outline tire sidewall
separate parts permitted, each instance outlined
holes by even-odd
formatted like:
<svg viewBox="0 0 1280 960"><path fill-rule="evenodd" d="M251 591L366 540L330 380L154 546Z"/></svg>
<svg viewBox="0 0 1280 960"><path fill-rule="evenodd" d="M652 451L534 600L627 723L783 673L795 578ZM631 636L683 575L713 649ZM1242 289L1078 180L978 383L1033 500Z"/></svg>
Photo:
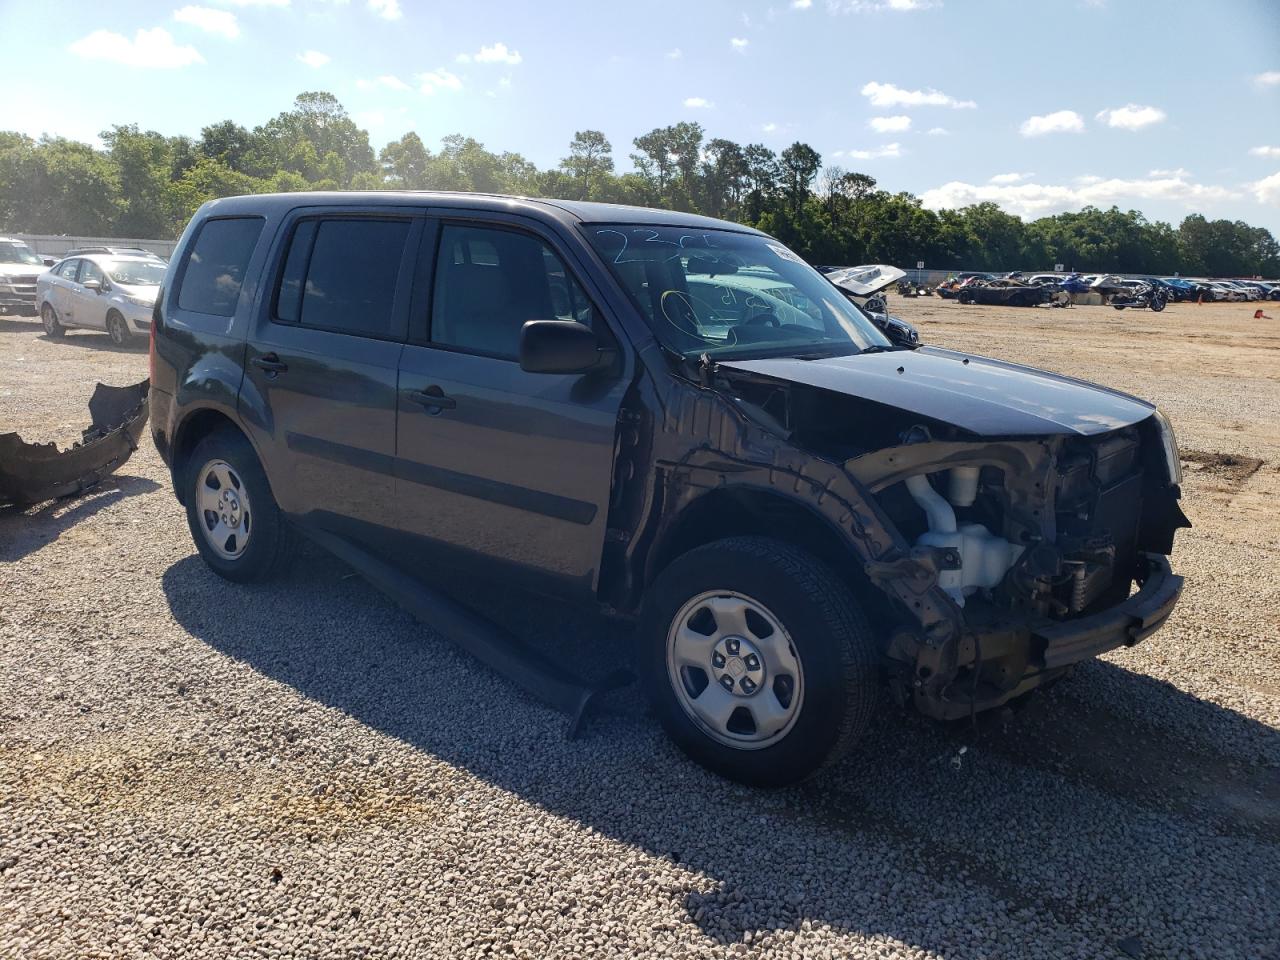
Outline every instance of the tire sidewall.
<svg viewBox="0 0 1280 960"><path fill-rule="evenodd" d="M120 314L112 312L106 319L106 326L109 337L116 346L123 347L128 345L130 337L126 322Z"/></svg>
<svg viewBox="0 0 1280 960"><path fill-rule="evenodd" d="M647 594L641 620L642 672L651 702L669 736L690 758L731 779L765 787L798 781L818 769L836 747L844 729L847 706L846 665L837 639L823 616L822 607L789 572L786 566L755 554L733 552L730 541L722 541L678 558L657 578ZM712 739L685 710L673 688L667 666L668 633L676 615L693 596L717 589L746 595L768 608L790 636L803 673L803 698L799 713L789 731L772 745L752 750L731 748Z"/></svg>
<svg viewBox="0 0 1280 960"><path fill-rule="evenodd" d="M200 556L215 573L229 580L244 583L267 579L272 573L285 536L285 520L274 499L265 473L250 443L241 434L228 430L217 430L198 442L185 465L183 481L184 500L189 529ZM240 557L229 559L219 556L208 542L199 514L197 488L203 466L214 459L222 459L235 470L247 490L251 513L249 542Z"/></svg>
<svg viewBox="0 0 1280 960"><path fill-rule="evenodd" d="M49 302L45 302L42 307L41 314L41 319L46 335L52 338L56 338L61 336L64 328L61 325L56 312Z"/></svg>

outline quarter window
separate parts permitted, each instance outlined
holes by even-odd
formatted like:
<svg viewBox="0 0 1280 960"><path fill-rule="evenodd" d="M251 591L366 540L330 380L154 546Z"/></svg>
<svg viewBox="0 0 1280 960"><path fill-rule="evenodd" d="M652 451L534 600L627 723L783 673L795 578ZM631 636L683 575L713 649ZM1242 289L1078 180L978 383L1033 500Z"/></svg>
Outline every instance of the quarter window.
<svg viewBox="0 0 1280 960"><path fill-rule="evenodd" d="M294 230L276 298L275 317L277 321L361 336L388 337L393 333L393 311L397 282L411 223L406 220L370 219L303 220Z"/></svg>
<svg viewBox="0 0 1280 960"><path fill-rule="evenodd" d="M203 224L183 264L181 285L178 295L178 307L183 310L226 317L234 315L249 261L263 226L262 217L208 220Z"/></svg>
<svg viewBox="0 0 1280 960"><path fill-rule="evenodd" d="M432 314L432 342L509 360L517 360L521 331L526 321L542 319L574 320L593 327L595 314L589 300L555 253L538 239L514 231L446 224L443 228L437 262Z"/></svg>

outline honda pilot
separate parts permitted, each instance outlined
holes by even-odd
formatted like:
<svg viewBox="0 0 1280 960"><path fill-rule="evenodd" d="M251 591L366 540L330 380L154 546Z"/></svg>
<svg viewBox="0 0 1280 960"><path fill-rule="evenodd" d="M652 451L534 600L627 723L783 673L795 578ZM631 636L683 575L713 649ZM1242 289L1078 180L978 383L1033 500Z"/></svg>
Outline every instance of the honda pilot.
<svg viewBox="0 0 1280 960"><path fill-rule="evenodd" d="M445 193L378 192L233 197L205 203L185 230L167 271L151 324L151 426L201 556L216 573L237 583L264 580L288 563L297 532L310 535L366 571L396 569L431 590L435 571L586 604L635 625L633 658L661 723L684 752L722 775L762 786L792 782L821 769L859 738L888 692L934 719L960 718L1010 702L1092 656L1145 639L1169 618L1183 586L1168 563L1181 513L1179 454L1170 424L1153 405L1115 390L964 352L891 343L845 294L776 239L744 226L683 213L581 202Z"/></svg>

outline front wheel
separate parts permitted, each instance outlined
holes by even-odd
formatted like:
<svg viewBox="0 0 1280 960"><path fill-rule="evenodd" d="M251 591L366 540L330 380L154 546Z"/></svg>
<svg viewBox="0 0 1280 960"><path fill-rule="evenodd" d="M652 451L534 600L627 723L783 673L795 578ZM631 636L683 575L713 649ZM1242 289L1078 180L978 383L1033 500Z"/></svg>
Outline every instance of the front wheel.
<svg viewBox="0 0 1280 960"><path fill-rule="evenodd" d="M113 344L119 347L127 346L131 338L126 321L120 314L113 311L106 317L106 330Z"/></svg>
<svg viewBox="0 0 1280 960"><path fill-rule="evenodd" d="M721 540L696 549L675 560L655 581L646 599L641 628L643 670L650 698L666 731L688 756L722 776L751 785L779 786L805 779L841 755L865 729L879 700L876 650L869 628L848 587L818 558L783 542L756 536Z"/></svg>
<svg viewBox="0 0 1280 960"><path fill-rule="evenodd" d="M1151 299L1150 309L1154 312L1158 312L1163 311L1166 305L1166 300L1161 297L1155 297Z"/></svg>

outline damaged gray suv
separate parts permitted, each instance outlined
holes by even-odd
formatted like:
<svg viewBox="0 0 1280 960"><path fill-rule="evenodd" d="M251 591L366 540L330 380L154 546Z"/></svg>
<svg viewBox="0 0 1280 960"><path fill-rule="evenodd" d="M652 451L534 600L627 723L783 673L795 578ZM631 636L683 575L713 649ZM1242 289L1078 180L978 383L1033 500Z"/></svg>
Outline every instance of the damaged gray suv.
<svg viewBox="0 0 1280 960"><path fill-rule="evenodd" d="M840 290L772 237L738 225L679 213L596 204L473 195L383 192L239 197L206 203L182 235L156 306L152 331L151 425L201 556L218 574L241 583L266 578L287 562L296 531L315 539L491 664L562 706L588 688L439 591L437 571L570 599L635 623L634 660L665 729L690 756L725 776L753 784L784 784L812 774L858 739L888 690L932 718L959 718L1006 703L1102 652L1144 640L1168 618L1182 590L1167 558L1181 526L1179 455L1170 425L1151 403L1083 382L961 352L892 344Z"/></svg>

